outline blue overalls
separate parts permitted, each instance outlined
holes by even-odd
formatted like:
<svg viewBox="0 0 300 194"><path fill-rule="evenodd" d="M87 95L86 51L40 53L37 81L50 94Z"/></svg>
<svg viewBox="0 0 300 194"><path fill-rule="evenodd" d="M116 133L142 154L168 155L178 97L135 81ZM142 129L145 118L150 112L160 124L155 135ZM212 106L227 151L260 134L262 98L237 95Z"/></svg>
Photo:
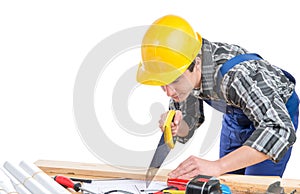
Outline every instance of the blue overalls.
<svg viewBox="0 0 300 194"><path fill-rule="evenodd" d="M243 112L241 109L231 106L227 105L224 101L206 101L208 104L224 113L220 141L220 157L222 157L242 146L244 142L248 139L255 129L253 124ZM283 158L277 163L270 160L266 160L262 162L252 166L229 173L240 174L254 175L277 176L282 176L285 169L287 163L290 157L292 148L289 149ZM251 60L258 60L262 59L259 55L255 54L243 54L235 57L231 59L224 63L219 72L221 75L218 76L218 81L220 84L220 79L222 79L223 75L227 73L230 68L237 64L244 61ZM287 108L295 129L297 129L298 125L299 107L299 99L295 91L294 91L292 95L287 102L286 105ZM295 79L287 71L282 70L288 79L294 83L295 83Z"/></svg>

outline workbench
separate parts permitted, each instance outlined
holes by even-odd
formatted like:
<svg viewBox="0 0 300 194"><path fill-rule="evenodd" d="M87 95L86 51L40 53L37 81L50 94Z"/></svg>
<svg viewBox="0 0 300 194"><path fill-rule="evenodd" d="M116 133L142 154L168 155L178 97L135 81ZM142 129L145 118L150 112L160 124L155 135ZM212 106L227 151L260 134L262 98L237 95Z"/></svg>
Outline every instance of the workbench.
<svg viewBox="0 0 300 194"><path fill-rule="evenodd" d="M129 168L123 167L116 167L104 164L88 163L61 161L39 160L34 163L47 174L50 176L54 176L59 174L64 175L70 177L90 179L122 178L129 178L139 180L145 180L145 169L137 169L133 171L125 170ZM238 175L234 175L226 174L228 175L223 175L218 178L222 184L227 184L230 188L232 193L265 193L269 185L277 181L281 181L281 186L284 187L285 193L290 193L296 191L295 193L300 193L300 180L290 179L281 179L280 177L272 176L258 176ZM171 171L166 169L160 169L154 179L158 181L167 181L167 174Z"/></svg>

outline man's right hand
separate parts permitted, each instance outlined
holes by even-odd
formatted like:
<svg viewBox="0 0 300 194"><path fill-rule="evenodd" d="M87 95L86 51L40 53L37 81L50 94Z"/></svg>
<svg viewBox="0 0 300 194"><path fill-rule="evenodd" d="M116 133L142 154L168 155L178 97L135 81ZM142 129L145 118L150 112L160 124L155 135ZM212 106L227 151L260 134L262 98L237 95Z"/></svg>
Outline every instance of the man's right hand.
<svg viewBox="0 0 300 194"><path fill-rule="evenodd" d="M172 123L171 124L172 134L173 136L177 136L182 122L182 112L178 110L177 109ZM163 113L160 117L159 124L160 129L163 131L164 131L164 130L163 126L167 116L168 112Z"/></svg>

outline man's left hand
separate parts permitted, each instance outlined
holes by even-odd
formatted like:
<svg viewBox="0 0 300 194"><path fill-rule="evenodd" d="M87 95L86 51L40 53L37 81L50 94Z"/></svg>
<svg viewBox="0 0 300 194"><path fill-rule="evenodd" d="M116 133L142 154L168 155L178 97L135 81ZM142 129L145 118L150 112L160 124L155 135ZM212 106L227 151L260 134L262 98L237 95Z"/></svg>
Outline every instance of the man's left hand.
<svg viewBox="0 0 300 194"><path fill-rule="evenodd" d="M221 174L219 169L220 169L218 162L218 160L216 161L210 161L196 157L197 156L190 156L189 158L184 161L174 170L169 173L169 177L173 178L177 178L188 179L195 177L197 175L201 174L211 176L220 176Z"/></svg>

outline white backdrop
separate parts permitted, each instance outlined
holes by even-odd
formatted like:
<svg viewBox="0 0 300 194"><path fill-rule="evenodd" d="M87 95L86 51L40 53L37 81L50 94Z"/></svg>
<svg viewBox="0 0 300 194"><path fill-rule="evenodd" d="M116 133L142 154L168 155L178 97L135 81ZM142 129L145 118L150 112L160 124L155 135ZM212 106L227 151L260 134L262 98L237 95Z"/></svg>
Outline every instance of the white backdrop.
<svg viewBox="0 0 300 194"><path fill-rule="evenodd" d="M89 162L100 162L85 146L78 133L73 113L73 89L76 76L82 62L89 52L102 40L116 32L128 28L141 25L149 25L156 19L166 14L175 14L186 18L191 24L202 36L211 41L219 41L241 45L250 51L259 53L270 62L291 72L296 78L300 79L297 45L300 45L299 35L300 31L298 26L300 15L297 0L283 1L261 1L257 0L247 1L232 0L226 1L202 1L156 0L148 1L130 0L126 1L118 0L109 1L62 1L0 1L0 110L0 162L27 160L34 162L39 159L59 160ZM141 98L146 98L148 102L152 99L167 106L168 100L159 88L150 88L151 93L145 97L145 88L141 87L129 101L131 117L141 123L149 121L149 110L147 103L143 109ZM188 150L176 160L167 165L166 168L174 168L190 154L198 155L200 149L198 145L201 140L201 129L207 129L210 117L207 117L206 123L197 132ZM290 178L299 178L300 168L298 164L300 152L300 140L294 146L293 154L283 177ZM138 50L134 50L113 63L130 67L140 60ZM143 144L130 144L126 139L115 136L115 141L130 148L137 147L142 150L155 145L157 140ZM104 103L98 99L111 89L111 85L95 89L95 110L101 109ZM216 159L218 155L218 142L203 158ZM108 106L107 123L115 127L115 122ZM106 83L114 83L119 78L116 76L105 76ZM211 111L206 107L208 116ZM296 90L300 93L298 84Z"/></svg>

